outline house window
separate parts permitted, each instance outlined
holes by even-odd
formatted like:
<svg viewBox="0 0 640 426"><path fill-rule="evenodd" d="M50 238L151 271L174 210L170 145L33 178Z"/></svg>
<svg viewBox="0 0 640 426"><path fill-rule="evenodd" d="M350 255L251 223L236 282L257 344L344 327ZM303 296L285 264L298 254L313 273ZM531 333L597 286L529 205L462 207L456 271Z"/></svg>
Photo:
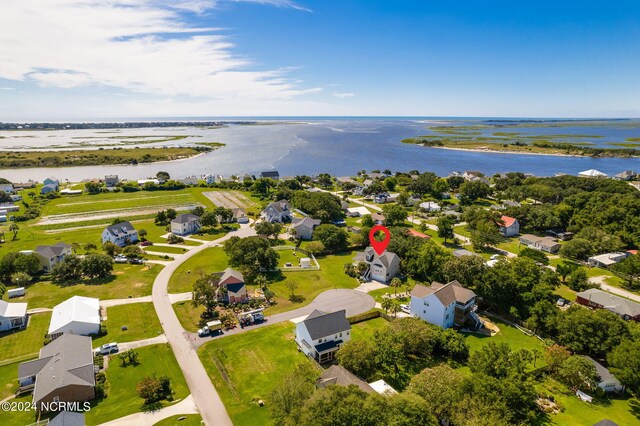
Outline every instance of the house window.
<svg viewBox="0 0 640 426"><path fill-rule="evenodd" d="M339 337L342 337L343 333L341 333L343 332L339 333Z"/></svg>

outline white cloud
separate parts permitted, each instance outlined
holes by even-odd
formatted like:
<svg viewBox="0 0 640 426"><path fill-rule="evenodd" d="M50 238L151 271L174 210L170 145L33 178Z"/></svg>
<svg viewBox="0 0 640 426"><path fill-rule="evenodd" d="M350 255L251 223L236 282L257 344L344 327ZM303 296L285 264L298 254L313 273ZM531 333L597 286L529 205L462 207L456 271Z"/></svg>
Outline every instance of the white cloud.
<svg viewBox="0 0 640 426"><path fill-rule="evenodd" d="M339 98L350 98L355 96L355 94L350 92L336 92L332 93L333 96Z"/></svg>
<svg viewBox="0 0 640 426"><path fill-rule="evenodd" d="M10 91L15 90L15 88L9 87L0 87L0 90Z"/></svg>
<svg viewBox="0 0 640 426"><path fill-rule="evenodd" d="M304 11L311 12L311 10L303 6L302 6L291 0L230 0L236 2L246 2L255 3L274 6L281 7L291 8Z"/></svg>
<svg viewBox="0 0 640 426"><path fill-rule="evenodd" d="M198 13L209 10L217 4L214 0L45 0L41 1L3 0L0 20L0 78L25 82L34 82L45 87L69 88L83 86L110 86L141 93L171 97L186 96L207 99L257 99L286 100L302 95L319 92L320 88L306 88L288 76L290 68L259 70L247 59L234 54L231 42L211 28L195 28L188 23L182 14L185 10ZM233 0L300 9L305 9L288 0Z"/></svg>

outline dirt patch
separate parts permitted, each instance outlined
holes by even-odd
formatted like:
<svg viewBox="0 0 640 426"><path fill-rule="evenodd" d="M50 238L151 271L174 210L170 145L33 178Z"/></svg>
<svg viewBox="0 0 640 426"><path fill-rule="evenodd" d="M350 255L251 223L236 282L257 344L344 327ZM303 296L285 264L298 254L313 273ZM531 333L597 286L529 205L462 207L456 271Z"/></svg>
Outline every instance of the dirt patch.
<svg viewBox="0 0 640 426"><path fill-rule="evenodd" d="M557 414L561 412L560 406L554 401L549 400L551 399L545 398L537 398L536 403L544 413L549 414Z"/></svg>
<svg viewBox="0 0 640 426"><path fill-rule="evenodd" d="M113 274L116 275L123 275L124 273L124 271L117 271Z"/></svg>
<svg viewBox="0 0 640 426"><path fill-rule="evenodd" d="M99 211L95 212L76 213L55 215L45 216L41 218L37 225L52 225L64 223L68 223L106 219L110 219L118 217L150 215L167 208L172 208L179 211L191 210L199 204L178 204L176 205L168 205L152 207L142 209L138 208L125 208Z"/></svg>
<svg viewBox="0 0 640 426"><path fill-rule="evenodd" d="M243 194L239 192L235 191L212 191L210 192L204 192L203 195L205 196L217 206L220 206L231 209L238 208L244 208L249 207L256 204L248 198Z"/></svg>
<svg viewBox="0 0 640 426"><path fill-rule="evenodd" d="M494 336L500 331L499 327L488 318L486 317L480 316L480 317L484 323L484 327L476 333L483 334L484 334L488 336Z"/></svg>

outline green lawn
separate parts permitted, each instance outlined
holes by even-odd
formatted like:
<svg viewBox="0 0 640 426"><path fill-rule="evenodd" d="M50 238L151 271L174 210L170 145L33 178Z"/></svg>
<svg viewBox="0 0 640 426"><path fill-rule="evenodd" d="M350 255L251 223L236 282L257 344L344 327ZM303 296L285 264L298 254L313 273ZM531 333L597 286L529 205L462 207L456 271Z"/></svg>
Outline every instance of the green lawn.
<svg viewBox="0 0 640 426"><path fill-rule="evenodd" d="M12 363L4 366L0 366L0 401L14 394L18 387L18 369L19 363Z"/></svg>
<svg viewBox="0 0 640 426"><path fill-rule="evenodd" d="M199 324L200 320L200 316L205 310L204 306L194 307L191 301L181 301L183 302L178 302L173 305L174 310L183 328L189 331L196 332L200 328Z"/></svg>
<svg viewBox="0 0 640 426"><path fill-rule="evenodd" d="M154 424L154 426L198 426L202 424L202 419L200 415L196 414L192 414L188 415L179 415L170 417Z"/></svg>
<svg viewBox="0 0 640 426"><path fill-rule="evenodd" d="M29 425L34 423L38 420L37 417L36 411L26 410L24 411L12 411L8 413L3 413L1 417L2 423L3 426L22 426ZM13 401L24 404L31 403L32 401L32 394L25 394L20 397L12 400ZM44 415L41 420L43 420L49 416Z"/></svg>
<svg viewBox="0 0 640 426"><path fill-rule="evenodd" d="M563 410L561 413L549 415L550 424L565 425L592 425L604 419L608 419L615 422L620 425L640 424L640 401L635 398L594 398L593 404L581 401L569 388L548 377L543 383L536 386L539 392L548 395L553 395L555 400Z"/></svg>
<svg viewBox="0 0 640 426"><path fill-rule="evenodd" d="M0 335L0 364L5 363L10 360L14 362L23 361L29 358L34 358L38 356L39 351L43 345L45 336L48 331L51 313L48 312L30 315L29 320L27 328L23 330L6 333Z"/></svg>
<svg viewBox="0 0 640 426"><path fill-rule="evenodd" d="M269 403L269 394L281 377L299 363L311 363L302 353L298 352L294 337L294 324L287 322L208 342L199 349L199 355L234 424L246 426L270 424ZM260 407L254 402L259 399L266 401L266 407Z"/></svg>
<svg viewBox="0 0 640 426"><path fill-rule="evenodd" d="M138 412L143 402L136 392L136 386L143 378L153 375L161 376L165 375L171 378L171 385L174 392L174 403L190 395L189 391L179 366L168 344L164 344L135 349L139 356L140 365L123 367L120 361L116 355L112 355L106 373L109 389L107 398L92 402L92 409L86 413L85 418L87 425L94 425ZM165 406L171 403L165 402Z"/></svg>
<svg viewBox="0 0 640 426"><path fill-rule="evenodd" d="M376 318L354 324L352 326L351 336L352 340L369 340L373 339L374 332L377 330L381 330L385 328L390 323L382 317Z"/></svg>
<svg viewBox="0 0 640 426"><path fill-rule="evenodd" d="M544 351L544 343L534 336L528 336L516 328L502 321L492 317L490 320L499 327L500 331L496 335L491 337L480 334L472 333L463 333L470 348L470 353L479 350L490 342L499 343L505 343L509 344L512 350L516 350L524 348L529 350L538 349L542 354ZM540 367L544 365L544 359L538 359L536 363L536 367ZM529 366L533 369L533 363Z"/></svg>
<svg viewBox="0 0 640 426"><path fill-rule="evenodd" d="M146 250L154 252L159 252L171 254L182 254L187 252L187 249L179 247L171 246L164 246L152 245L150 246L144 247L144 250Z"/></svg>
<svg viewBox="0 0 640 426"><path fill-rule="evenodd" d="M554 292L554 294L567 300L574 301L575 301L576 297L576 292L565 285L560 285Z"/></svg>
<svg viewBox="0 0 640 426"><path fill-rule="evenodd" d="M85 283L59 285L48 282L38 282L27 287L27 294L18 301L29 302L29 308L45 307L50 308L75 295L108 299L146 296L151 294L153 282L163 266L155 264L140 265L128 264L115 264L113 275L104 279L89 281Z"/></svg>
<svg viewBox="0 0 640 426"><path fill-rule="evenodd" d="M221 247L214 247L206 249L195 255L185 262L180 265L170 279L168 289L170 293L179 293L191 291L194 282L203 274L207 274L222 271L228 267L228 258Z"/></svg>
<svg viewBox="0 0 640 426"><path fill-rule="evenodd" d="M140 340L155 337L162 333L162 328L159 321L152 303L149 302L115 306L107 308L107 319L105 323L107 327L107 334L93 339L93 346L96 347L108 342L127 342ZM121 326L127 326L127 331L122 331Z"/></svg>
<svg viewBox="0 0 640 426"><path fill-rule="evenodd" d="M603 276L607 276L604 280L606 284L618 287L624 287L624 280L607 269L595 267L589 267L587 273L590 278L594 277Z"/></svg>

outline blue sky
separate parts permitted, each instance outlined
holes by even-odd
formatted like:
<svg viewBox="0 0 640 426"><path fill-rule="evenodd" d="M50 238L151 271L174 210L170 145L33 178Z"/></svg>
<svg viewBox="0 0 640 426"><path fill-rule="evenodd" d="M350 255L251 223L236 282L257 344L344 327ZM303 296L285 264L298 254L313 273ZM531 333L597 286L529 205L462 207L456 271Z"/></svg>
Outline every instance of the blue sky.
<svg viewBox="0 0 640 426"><path fill-rule="evenodd" d="M19 0L5 0L0 21L0 120L173 116L308 115L513 116L532 117L640 117L640 2L542 1L368 1L214 0L50 0L38 3Z"/></svg>

